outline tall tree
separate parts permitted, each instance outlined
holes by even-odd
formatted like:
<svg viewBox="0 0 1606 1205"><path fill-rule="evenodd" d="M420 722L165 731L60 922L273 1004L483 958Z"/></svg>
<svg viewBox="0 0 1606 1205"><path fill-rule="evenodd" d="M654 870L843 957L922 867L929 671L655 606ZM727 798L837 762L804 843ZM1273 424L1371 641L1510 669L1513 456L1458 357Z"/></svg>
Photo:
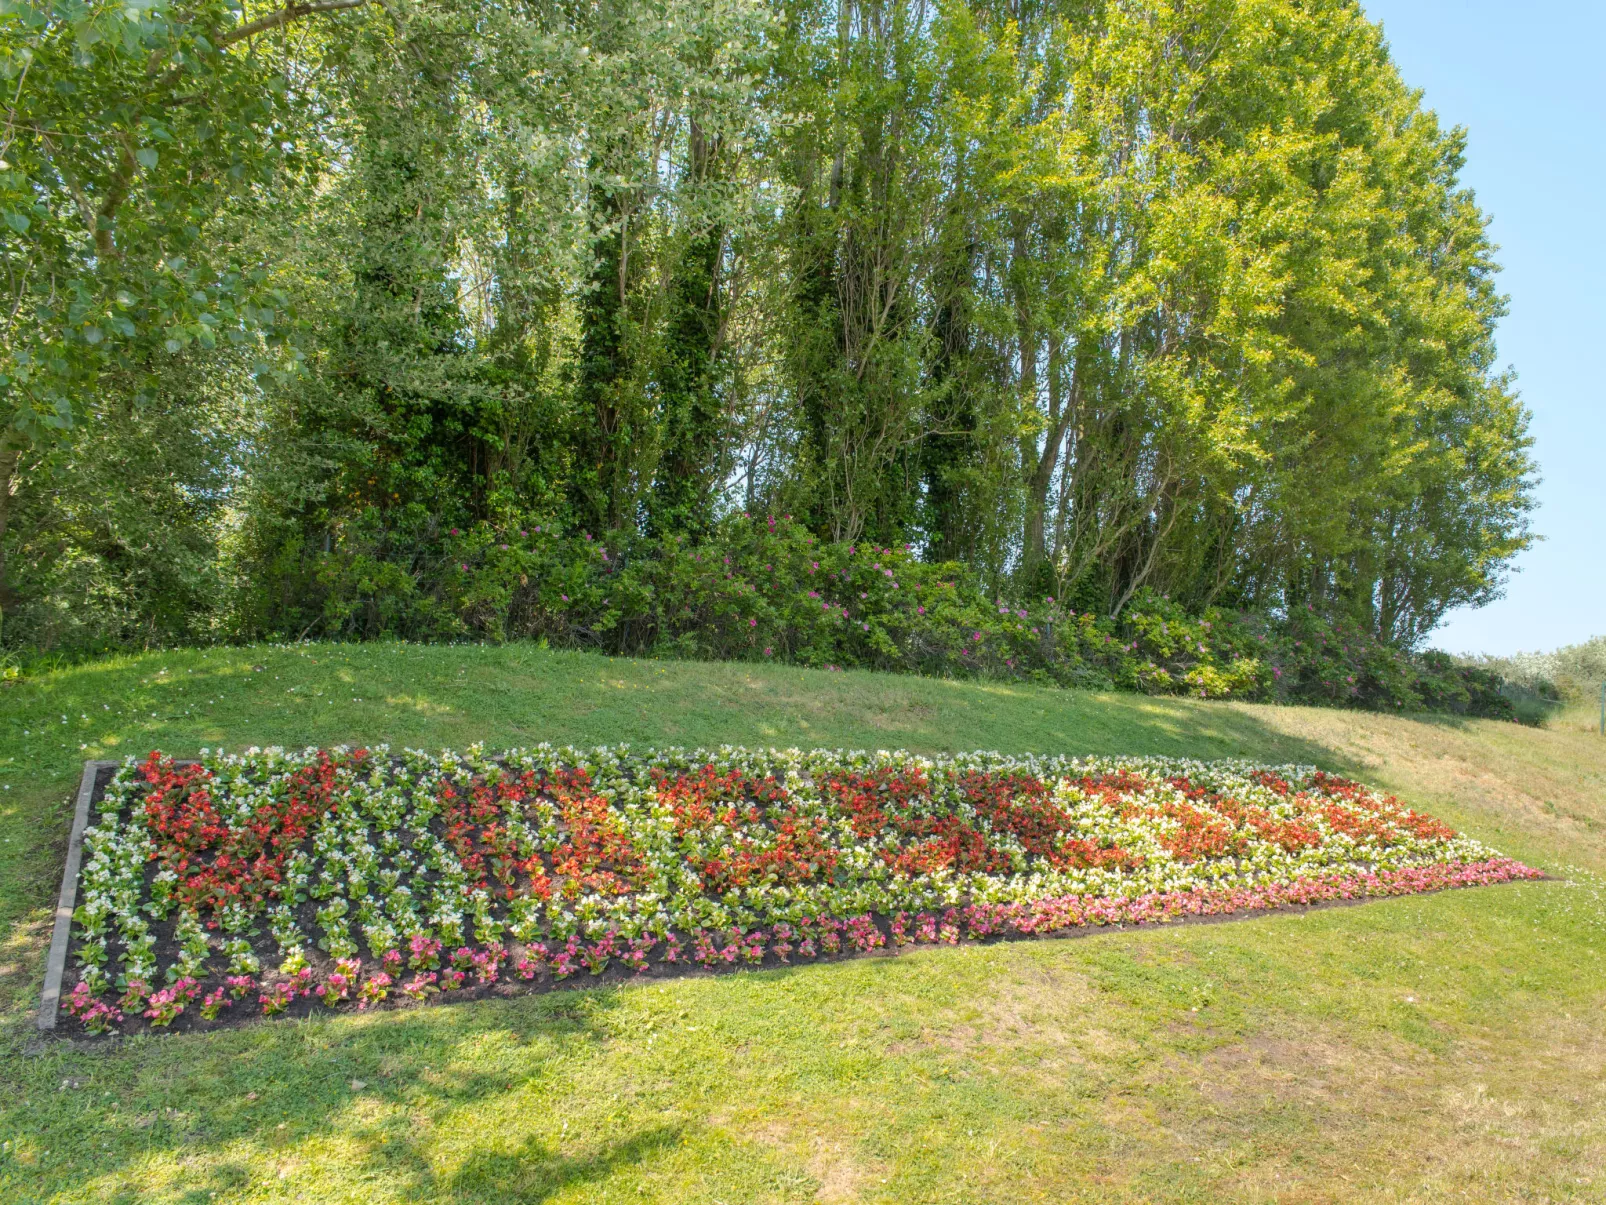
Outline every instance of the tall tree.
<svg viewBox="0 0 1606 1205"><path fill-rule="evenodd" d="M299 167L309 115L298 102L297 72L283 41L288 26L364 7L367 0L322 0L306 4L242 6L229 0L204 0L184 5L27 1L0 12L0 74L10 95L0 145L0 210L6 224L0 250L8 296L0 311L0 611L9 603L4 540L23 465L88 416L103 373L138 374L157 350L171 356L195 345L208 350L224 339L241 345L274 333L279 303L266 270L202 236L219 207L246 202L281 171Z"/></svg>

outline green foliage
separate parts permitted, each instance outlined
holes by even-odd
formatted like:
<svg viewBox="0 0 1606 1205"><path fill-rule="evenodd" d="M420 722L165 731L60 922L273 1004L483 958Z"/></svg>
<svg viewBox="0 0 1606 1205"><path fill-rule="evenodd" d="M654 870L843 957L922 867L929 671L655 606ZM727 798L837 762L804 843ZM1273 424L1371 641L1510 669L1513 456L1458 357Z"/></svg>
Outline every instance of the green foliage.
<svg viewBox="0 0 1606 1205"><path fill-rule="evenodd" d="M1529 417L1493 358L1500 299L1485 218L1459 180L1466 136L1441 127L1394 70L1380 32L1350 0L1258 0L1197 6L1067 0L1041 6L734 0L558 6L431 0L289 9L223 0L109 6L31 0L0 10L0 72L12 97L0 178L7 299L0 367L0 597L7 645L63 648L260 634L512 639L853 665L1375 706L1491 707L1473 680L1409 656L1450 608L1489 601L1530 536ZM703 549L747 559L740 512L798 515L785 537L786 583L743 569L750 595L701 572ZM119 449L137 486L118 493L117 539L90 537L101 496L84 466ZM833 571L849 616L804 608L803 549ZM569 539L541 549L510 535L537 525L591 535L620 568ZM861 576L863 547L883 548L900 593ZM114 550L148 549L149 572Z"/></svg>
<svg viewBox="0 0 1606 1205"><path fill-rule="evenodd" d="M1597 698L1602 684L1606 682L1606 636L1597 636L1590 640L1544 653L1521 653L1503 657L1485 656L1467 659L1467 663L1504 679L1510 686L1539 700L1579 702L1591 702Z"/></svg>
<svg viewBox="0 0 1606 1205"><path fill-rule="evenodd" d="M217 605L233 593L229 567L220 546L227 530L229 493L237 473L241 431L227 393L217 390L220 374L185 371L181 361L147 377L151 394L137 406L115 387L86 404L87 422L72 440L59 443L28 460L12 519L10 583L17 601L5 614L5 634L13 647L74 653L215 641L221 634L229 612ZM243 366L231 385L242 388L249 379Z"/></svg>
<svg viewBox="0 0 1606 1205"><path fill-rule="evenodd" d="M1278 628L1274 673L1278 697L1292 701L1383 710L1429 710L1509 720L1518 718L1511 702L1502 692L1503 681L1496 673L1458 664L1443 652L1410 653L1377 638L1365 626L1348 617L1328 619L1309 607L1293 609Z"/></svg>
<svg viewBox="0 0 1606 1205"><path fill-rule="evenodd" d="M201 236L211 214L223 204L249 205L252 190L301 158L293 133L300 124L297 99L282 58L237 35L240 6L221 0L183 6L19 0L0 9L0 75L11 95L0 179L0 201L8 231L0 245L8 291L0 334L0 427L13 442L43 444L81 419L103 371L135 369L151 347L173 354L193 345L208 349L272 332L281 298L268 289L266 273Z"/></svg>
<svg viewBox="0 0 1606 1205"><path fill-rule="evenodd" d="M949 6L925 20L905 6L790 6L778 22L757 5L687 9L647 22L609 5L583 14L420 6L342 59L335 87L351 159L304 222L305 311L326 313L308 379L274 398L274 462L300 440L325 448L324 464L253 507L253 520L310 543L365 509L423 507L458 525L535 512L618 539L700 533L732 506L797 513L819 539L913 545L931 561L960 557L996 591L1063 596L1112 616L1149 588L1197 609L1216 603L1272 611L1309 602L1411 648L1450 607L1488 600L1528 533L1527 415L1493 367L1494 267L1481 216L1457 182L1463 135L1441 130L1396 75L1377 31L1348 4L1267 1L1191 14L1073 3L1007 20L984 6Z"/></svg>
<svg viewBox="0 0 1606 1205"><path fill-rule="evenodd" d="M235 391L224 426L238 433L259 384L282 376L299 354L283 348L287 300L270 263L253 254L247 233L267 208L275 185L310 177L325 147L316 136L319 113L306 85L317 56L316 37L293 52L267 34L313 12L357 7L363 0L246 12L236 0L190 3L16 0L0 7L0 79L9 98L0 150L0 262L6 294L0 308L0 613L16 615L22 640L125 643L172 638L206 624L206 602L223 567L205 552L221 535L215 434L173 419L172 373L210 361L200 392ZM138 482L115 502L116 517L92 515L101 481L86 459L110 454L136 466L192 469L166 491ZM129 532L166 533L177 509L189 515L165 553L136 565L118 563ZM42 540L67 551L14 573L7 557ZM189 441L183 450L150 446L157 434ZM150 552L152 543L134 535L131 546ZM14 519L29 528L8 539Z"/></svg>
<svg viewBox="0 0 1606 1205"><path fill-rule="evenodd" d="M281 565L276 575L294 586L281 597L259 599L253 636L546 642L554 646L683 659L783 662L827 669L861 668L939 677L992 679L1211 698L1270 699L1383 710L1431 710L1513 719L1496 674L1455 665L1441 653L1411 654L1378 640L1353 620L1329 621L1302 609L1282 621L1214 607L1196 615L1154 592L1141 592L1117 620L1049 598L1023 604L985 594L975 574L960 563L922 561L910 547L820 541L792 517L728 518L700 542L677 536L620 540L564 533L549 521L445 529L421 514L401 532L382 528L372 512L326 551L306 550L294 572ZM388 540L418 552L411 573L400 570Z"/></svg>

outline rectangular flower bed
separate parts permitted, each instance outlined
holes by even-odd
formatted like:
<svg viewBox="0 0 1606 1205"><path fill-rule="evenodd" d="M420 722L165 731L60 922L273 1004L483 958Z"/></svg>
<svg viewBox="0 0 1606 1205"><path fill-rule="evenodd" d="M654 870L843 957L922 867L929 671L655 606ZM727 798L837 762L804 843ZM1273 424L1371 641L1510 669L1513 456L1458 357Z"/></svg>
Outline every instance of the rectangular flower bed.
<svg viewBox="0 0 1606 1205"><path fill-rule="evenodd" d="M566 749L543 746L492 756L477 746L462 754L375 749L259 750L183 763L156 754L122 764L102 788L85 838L71 949L78 980L63 1007L91 1033L222 1024L245 1016L386 1005L647 974L794 963L930 943L957 943L1421 892L1539 875L1371 788L1309 768L1195 762L819 751Z"/></svg>

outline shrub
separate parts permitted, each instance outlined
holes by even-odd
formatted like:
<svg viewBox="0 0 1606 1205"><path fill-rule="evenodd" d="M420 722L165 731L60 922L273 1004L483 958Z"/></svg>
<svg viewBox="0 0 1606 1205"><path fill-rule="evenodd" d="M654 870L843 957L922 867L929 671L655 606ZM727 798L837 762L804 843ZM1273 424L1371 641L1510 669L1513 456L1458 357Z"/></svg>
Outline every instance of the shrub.
<svg viewBox="0 0 1606 1205"><path fill-rule="evenodd" d="M1463 665L1488 672L1503 680L1509 692L1541 702L1576 702L1593 700L1606 678L1606 636L1599 636L1581 643L1563 647L1547 653L1520 653L1504 657L1486 656L1460 659Z"/></svg>
<svg viewBox="0 0 1606 1205"><path fill-rule="evenodd" d="M1504 696L1498 675L1459 663L1440 652L1410 653L1381 641L1352 621L1330 618L1308 608L1298 608L1274 628L1274 675L1277 697L1287 701L1388 711L1426 710L1509 720L1517 718L1512 702Z"/></svg>
<svg viewBox="0 0 1606 1205"><path fill-rule="evenodd" d="M412 514L403 533L367 522L352 524L329 551L303 555L283 628L265 634L360 638L388 635L424 640L536 640L611 653L713 660L777 661L821 668L860 668L934 676L1006 679L1075 687L1398 710L1429 709L1509 718L1512 710L1489 673L1391 647L1354 623L1300 607L1281 619L1215 608L1196 615L1152 591L1138 593L1117 620L1049 596L1026 602L990 596L965 565L922 561L907 547L822 542L788 517L732 518L697 543L680 536L617 542L558 531L539 520L440 528L423 514ZM395 554L402 546L413 550L405 570Z"/></svg>

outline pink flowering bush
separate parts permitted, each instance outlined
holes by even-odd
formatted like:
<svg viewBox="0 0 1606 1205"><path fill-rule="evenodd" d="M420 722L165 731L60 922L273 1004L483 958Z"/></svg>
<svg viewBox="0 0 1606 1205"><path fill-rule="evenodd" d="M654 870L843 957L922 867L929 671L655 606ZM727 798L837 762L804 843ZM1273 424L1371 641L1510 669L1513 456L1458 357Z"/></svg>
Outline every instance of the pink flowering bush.
<svg viewBox="0 0 1606 1205"><path fill-rule="evenodd" d="M117 1007L96 997L93 993L89 983L80 981L71 993L65 1005L66 1011L80 1023L86 1032L97 1035L107 1033L123 1022L125 1014Z"/></svg>
<svg viewBox="0 0 1606 1205"><path fill-rule="evenodd" d="M438 990L436 984L439 977L435 972L420 972L401 985L400 989L404 995L415 1000L422 1000L428 995Z"/></svg>
<svg viewBox="0 0 1606 1205"><path fill-rule="evenodd" d="M143 1014L150 1022L153 1027L165 1027L171 1024L199 994L199 985L192 978L184 977L175 983L152 994L148 1001L149 1006Z"/></svg>
<svg viewBox="0 0 1606 1205"><path fill-rule="evenodd" d="M759 750L577 750L540 747L498 755L349 749L210 755L182 767L157 755L118 770L87 833L74 949L83 974L63 1006L85 1031L201 1024L310 1006L339 1010L657 973L737 970L872 953L1490 884L1537 873L1364 785L1308 767L1164 760Z"/></svg>
<svg viewBox="0 0 1606 1205"><path fill-rule="evenodd" d="M409 949L410 953L408 965L414 970L439 968L439 958L442 944L440 940L428 937L421 933L414 933L409 940Z"/></svg>
<svg viewBox="0 0 1606 1205"><path fill-rule="evenodd" d="M326 979L315 988L315 993L327 1007L332 1007L341 1002L351 999L360 973L361 963L360 959L348 958L338 960L335 970L331 971Z"/></svg>
<svg viewBox="0 0 1606 1205"><path fill-rule="evenodd" d="M124 992L117 1002L118 1006L123 1010L130 1012L138 1011L143 1007L148 991L145 981L139 977L132 977L125 980Z"/></svg>

